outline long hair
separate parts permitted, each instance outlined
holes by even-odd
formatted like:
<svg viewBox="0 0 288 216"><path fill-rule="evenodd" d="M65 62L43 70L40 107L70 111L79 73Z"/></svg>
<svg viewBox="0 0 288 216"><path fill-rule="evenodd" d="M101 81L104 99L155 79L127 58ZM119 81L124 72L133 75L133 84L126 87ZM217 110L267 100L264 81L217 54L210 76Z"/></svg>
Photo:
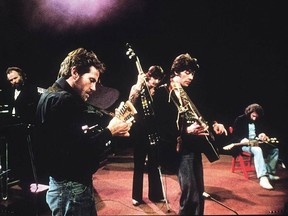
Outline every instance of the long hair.
<svg viewBox="0 0 288 216"><path fill-rule="evenodd" d="M187 70L194 73L198 70L200 66L199 65L196 58L192 58L187 52L186 54L182 54L176 57L173 62L171 68L170 77L174 77L176 72L176 74L178 74L183 71Z"/></svg>
<svg viewBox="0 0 288 216"><path fill-rule="evenodd" d="M263 106L258 105L260 104L255 103L248 105L245 109L245 113L246 115L250 115L252 112L256 112L260 118L261 117L264 115L264 111L262 107Z"/></svg>

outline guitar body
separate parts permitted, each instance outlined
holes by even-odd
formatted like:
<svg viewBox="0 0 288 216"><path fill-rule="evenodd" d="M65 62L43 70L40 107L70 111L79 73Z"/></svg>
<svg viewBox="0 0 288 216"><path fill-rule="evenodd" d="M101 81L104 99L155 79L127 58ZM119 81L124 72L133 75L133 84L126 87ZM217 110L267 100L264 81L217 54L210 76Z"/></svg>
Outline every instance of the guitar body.
<svg viewBox="0 0 288 216"><path fill-rule="evenodd" d="M211 163L216 161L220 159L220 157L218 149L215 146L214 141L215 140L211 141L208 136L205 136L205 139L203 143L204 147L203 148L203 152L207 158Z"/></svg>
<svg viewBox="0 0 288 216"><path fill-rule="evenodd" d="M256 137L256 139L250 140L249 141L249 142L232 143L223 147L224 150L230 150L234 147L239 146L258 146L264 149L268 147L273 148L277 148L277 144L279 143L278 139L274 137L272 138L270 138L266 141L260 141L259 138Z"/></svg>
<svg viewBox="0 0 288 216"><path fill-rule="evenodd" d="M181 107L176 101L178 101L174 92L172 92L171 97L178 110L181 110L182 112L180 115L180 120L179 125L181 126L179 131L183 131L183 128L187 128L190 125L196 122L200 125L208 125L206 121L203 120L199 112L193 103L190 98L184 90L180 85L179 86L178 84L176 88L181 89L182 97L185 97L184 101L188 101L185 107ZM209 134L207 135L199 135L195 136L189 135L185 135L185 133L181 132L184 136L191 137L191 141L187 141L190 145L194 145L194 141L198 145L194 149L203 153L211 163L216 161L220 159L220 157L219 152L215 145L215 138L213 134L213 133L208 130L205 133ZM181 145L179 148L180 148L181 151Z"/></svg>
<svg viewBox="0 0 288 216"><path fill-rule="evenodd" d="M209 161L211 163L216 161L220 159L220 157L218 149L215 144L215 140L213 134L211 135L213 136L207 135L199 135L193 136L195 135L184 134L183 137L183 141L188 144L185 145L191 145L186 147L190 148L190 146L195 149L195 151L203 153ZM185 127L189 126L186 122L186 126ZM181 151L181 146L180 149Z"/></svg>
<svg viewBox="0 0 288 216"><path fill-rule="evenodd" d="M198 148L201 148L204 154L211 163L216 161L220 159L219 151L218 150L215 145L215 139L213 133L208 130L207 132L209 135L198 136L200 137L201 146ZM196 121L195 120L190 118L188 113L185 113L185 118L187 126L188 126Z"/></svg>

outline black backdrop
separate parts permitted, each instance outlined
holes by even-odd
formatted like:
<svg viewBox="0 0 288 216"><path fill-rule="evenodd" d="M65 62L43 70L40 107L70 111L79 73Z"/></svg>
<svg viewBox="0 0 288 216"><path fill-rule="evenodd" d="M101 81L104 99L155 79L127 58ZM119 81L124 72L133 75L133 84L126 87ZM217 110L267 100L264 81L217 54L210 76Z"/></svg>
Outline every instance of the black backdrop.
<svg viewBox="0 0 288 216"><path fill-rule="evenodd" d="M198 59L200 65L200 69L191 85L191 89L194 93L194 102L202 114L212 120L217 119L229 126L236 116L242 113L248 104L256 102L261 104L264 108L266 118L271 122L271 136L277 136L283 140L288 140L286 125L288 119L285 105L287 104L287 68L288 64L287 39L287 14L285 1L217 0L196 1L190 0L109 0L90 2L87 8L81 7L81 1L73 8L77 1L69 1L56 4L57 1L39 0L2 0L0 4L1 13L0 18L0 68L1 74L0 89L6 88L7 84L5 73L6 68L10 66L19 66L27 73L29 78L38 85L45 88L54 82L61 62L68 52L75 48L82 47L95 51L98 56L107 66L107 71L101 78L104 85L119 89L121 99L127 98L131 85L135 82L137 75L134 65L125 54L126 50L125 44L129 41L139 58L145 71L152 64L160 64L165 70L169 70L173 59L181 53L187 52ZM97 12L88 10L103 2L117 5L106 9L101 9ZM48 1L54 3L54 7L47 7ZM47 3L46 6L41 6L40 3Z"/></svg>

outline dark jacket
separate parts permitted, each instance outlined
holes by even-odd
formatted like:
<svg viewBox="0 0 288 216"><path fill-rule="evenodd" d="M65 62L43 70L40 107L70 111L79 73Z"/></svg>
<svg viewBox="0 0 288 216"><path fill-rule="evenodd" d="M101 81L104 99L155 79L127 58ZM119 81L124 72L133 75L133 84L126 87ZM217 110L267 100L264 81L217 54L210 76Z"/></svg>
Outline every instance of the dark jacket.
<svg viewBox="0 0 288 216"><path fill-rule="evenodd" d="M155 114L153 104L153 102L148 92L148 88L144 88L136 99L134 103L134 106L137 111L137 113L135 116L135 121L131 130L130 134L134 144L136 145L141 142L141 146L145 142L145 145L149 146L149 138L147 138L151 135L157 134L157 128L155 122ZM153 140L154 138L156 139L157 138L153 136Z"/></svg>
<svg viewBox="0 0 288 216"><path fill-rule="evenodd" d="M18 119L19 117L19 122L26 123L34 123L34 119L36 110L36 107L38 103L39 97L40 97L37 91L37 87L27 81L26 81L24 85L23 85L20 93L16 100L14 98L14 91L15 89L11 87L5 92L5 103L9 105L9 113L11 116L12 112L12 110L15 106L15 115Z"/></svg>
<svg viewBox="0 0 288 216"><path fill-rule="evenodd" d="M176 153L177 137L181 135L182 140L181 149L181 154L186 154L191 152L200 153L205 153L205 155L209 157L209 160L217 160L218 155L218 151L213 140L211 136L207 136L209 141L208 143L205 136L197 136L186 133L186 128L187 126L185 118L183 115L178 116L178 110L171 97L169 103L169 94L166 87L160 87L156 92L154 97L154 101L157 119L158 125L160 132L160 138L164 146L168 147L170 149L169 152L174 152L174 161L179 158L179 153ZM177 128L177 120L179 117L178 126ZM214 135L212 131L211 134L214 138ZM170 96L174 97L173 96L173 91ZM172 158L173 156L169 156L167 157ZM176 164L178 162L172 162ZM210 147L212 143L212 148ZM213 151L216 150L216 153Z"/></svg>
<svg viewBox="0 0 288 216"><path fill-rule="evenodd" d="M49 173L46 173L59 181L64 180L75 181L87 185L91 184L92 178L92 174L97 170L99 161L97 160L98 150L98 145L105 145L112 137L111 132L107 129L92 131L86 133L82 130L82 126L87 125L89 121L89 117L87 114L87 106L84 102L69 85L64 78L60 78L55 82L53 86L49 88L47 92L43 93L38 104L36 116L37 146L36 150L40 166L40 169L44 169Z"/></svg>

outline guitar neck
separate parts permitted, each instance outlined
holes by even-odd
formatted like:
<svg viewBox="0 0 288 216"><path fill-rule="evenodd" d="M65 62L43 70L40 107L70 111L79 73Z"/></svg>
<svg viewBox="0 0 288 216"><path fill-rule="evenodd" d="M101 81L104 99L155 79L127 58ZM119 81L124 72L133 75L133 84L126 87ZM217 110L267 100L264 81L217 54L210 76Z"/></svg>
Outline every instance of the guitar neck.
<svg viewBox="0 0 288 216"><path fill-rule="evenodd" d="M250 140L249 142L239 143L233 143L234 146L245 146L243 145L252 146L258 146L263 144L267 144L272 146L276 146L274 145L279 142L278 141L276 138L271 138L267 141L262 141L257 138L254 140Z"/></svg>
<svg viewBox="0 0 288 216"><path fill-rule="evenodd" d="M138 72L140 75L144 74L144 71L143 70L139 59L137 55L136 57L136 61L135 62ZM149 100L153 101L153 99L150 93L150 91L147 84L146 80L144 78L144 87L147 92L149 99Z"/></svg>
<svg viewBox="0 0 288 216"><path fill-rule="evenodd" d="M232 143L234 147L235 146L257 146L260 144L257 142L253 142L253 143L249 141L250 142L238 143Z"/></svg>

